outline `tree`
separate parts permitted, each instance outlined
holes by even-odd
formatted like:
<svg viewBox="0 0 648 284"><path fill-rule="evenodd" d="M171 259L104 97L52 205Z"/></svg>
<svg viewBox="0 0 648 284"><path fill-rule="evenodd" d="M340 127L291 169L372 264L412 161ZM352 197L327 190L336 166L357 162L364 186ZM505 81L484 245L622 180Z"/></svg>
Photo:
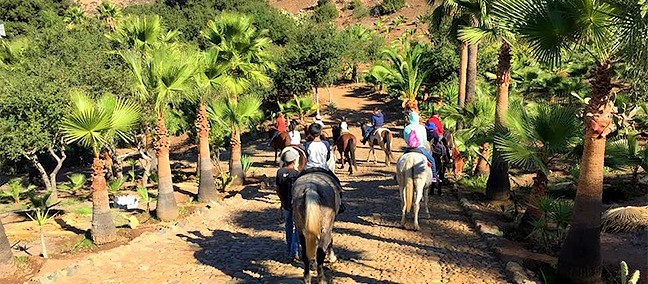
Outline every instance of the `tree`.
<svg viewBox="0 0 648 284"><path fill-rule="evenodd" d="M549 104L525 106L515 105L507 117L509 132L496 134L494 141L495 147L501 154L504 159L511 164L527 170L535 171L536 175L534 179L532 194L529 200L528 206L522 221L525 225L529 225L531 221L536 221L544 217L544 211L540 210L539 201L546 197L547 191L548 176L550 172L550 167L562 156L571 152L580 141L582 127L577 117L578 109L574 107Z"/></svg>
<svg viewBox="0 0 648 284"><path fill-rule="evenodd" d="M266 30L257 30L249 17L233 13L224 12L214 20L209 22L207 29L201 32L210 45L207 63L212 84L229 97L236 106L238 96L249 90L250 86L255 84L266 85L270 84L270 78L266 73L275 69L275 66L271 59L271 55L267 50L271 43ZM234 124L230 124L231 130L231 152L229 164L230 175L236 177L233 184L238 185L243 183L243 171L241 161L241 152L240 129Z"/></svg>
<svg viewBox="0 0 648 284"><path fill-rule="evenodd" d="M117 27L119 20L121 16L121 11L118 6L111 2L106 0L101 3L96 9L97 14L97 18L105 23L109 27L110 31L115 31Z"/></svg>
<svg viewBox="0 0 648 284"><path fill-rule="evenodd" d="M244 95L238 97L236 101L231 97L225 97L212 100L208 107L209 118L216 125L229 125L231 130L230 134L232 138L230 143L239 145L238 147L232 147L232 151L231 155L241 155L240 148L240 133L247 127L258 121L263 115L261 108L261 100L257 97L253 95ZM232 165L230 162L230 175L235 180L240 179L244 179L242 167L240 172L236 171L232 172Z"/></svg>
<svg viewBox="0 0 648 284"><path fill-rule="evenodd" d="M508 130L506 124L506 118L508 110L509 100L509 87L511 79L511 47L512 35L502 26L498 25L494 17L492 8L493 0L480 0L479 3L482 8L480 15L481 17L481 22L479 26L463 27L459 32L459 38L472 44L475 45L484 40L501 41L498 57L498 61L496 79L497 92L496 99L495 126L495 131L499 133L506 133ZM507 200L510 196L510 181L508 175L509 167L508 162L501 157L498 148L493 149L491 168L486 187L486 197L491 200Z"/></svg>
<svg viewBox="0 0 648 284"><path fill-rule="evenodd" d="M92 166L92 199L93 203L92 226L91 232L93 240L96 244L102 244L114 241L116 236L116 231L109 205L108 194L104 170L104 162L100 156L101 150L117 139L129 141L128 133L137 121L139 114L138 108L134 103L109 95L105 95L95 102L91 101L86 94L75 90L71 95L71 101L72 109L63 122L61 126L66 143L77 143L82 146L91 148L94 156Z"/></svg>
<svg viewBox="0 0 648 284"><path fill-rule="evenodd" d="M430 20L430 27L438 31L442 29L444 21L449 21L450 26L448 30L448 35L456 40L459 28L459 27L468 25L471 17L466 8L454 0L445 0L443 1L436 1L432 4L434 8ZM466 103L467 71L468 65L468 44L464 41L459 40L460 52L460 60L458 76L459 78L458 94L457 101L460 108L464 107ZM458 130L462 128L461 122L458 120L456 129Z"/></svg>
<svg viewBox="0 0 648 284"><path fill-rule="evenodd" d="M158 163L158 194L156 214L159 219L166 221L175 219L178 215L178 209L173 190L172 176L169 157L170 141L165 120L165 115L169 108L169 104L181 102L191 86L196 69L196 60L195 56L181 52L177 46L162 45L144 54L143 59L139 53L132 51L119 52L130 68L135 79L135 85L143 105L152 106L146 113L153 115L156 119L155 140L156 155Z"/></svg>
<svg viewBox="0 0 648 284"><path fill-rule="evenodd" d="M641 15L642 5L632 0L586 1L562 0L543 1L521 0L506 0L495 6L496 13L503 19L505 24L528 42L534 55L542 61L556 65L560 63L562 54L585 50L595 61L592 83L592 94L583 116L585 128L584 147L580 164L580 171L573 213L573 219L558 258L558 273L562 282L581 283L599 283L601 279L601 262L600 237L602 202L603 168L607 135L611 132L613 106L610 102L614 62L625 61L634 66L636 72L645 72L648 68L648 18L645 13Z"/></svg>
<svg viewBox="0 0 648 284"><path fill-rule="evenodd" d="M4 225L0 221L0 266L10 264L12 259L13 259L13 255L11 250L11 246L7 237L4 229Z"/></svg>
<svg viewBox="0 0 648 284"><path fill-rule="evenodd" d="M427 77L429 70L426 65L428 63L426 55L429 46L415 41L411 42L405 37L402 37L400 42L395 42L391 47L383 49L382 56L385 61L377 63L371 67L369 71L370 75L376 73L384 76L390 93L399 95L402 100L405 108L418 109L418 104L416 100L423 86L424 81Z"/></svg>
<svg viewBox="0 0 648 284"><path fill-rule="evenodd" d="M154 15L155 16L126 17L114 33L108 34L105 36L115 44L127 49L134 48L141 50L147 50L154 49L162 45L172 43L177 37L179 33L175 30L169 31L165 31L162 25L160 16Z"/></svg>

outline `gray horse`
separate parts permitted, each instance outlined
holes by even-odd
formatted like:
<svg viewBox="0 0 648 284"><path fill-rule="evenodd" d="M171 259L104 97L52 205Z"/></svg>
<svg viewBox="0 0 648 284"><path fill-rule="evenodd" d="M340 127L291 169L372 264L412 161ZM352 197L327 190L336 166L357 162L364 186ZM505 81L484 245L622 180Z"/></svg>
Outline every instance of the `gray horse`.
<svg viewBox="0 0 648 284"><path fill-rule="evenodd" d="M326 278L324 274L323 263L328 253L331 258L334 258L332 251L332 231L334 222L341 203L340 194L342 189L330 174L323 172L310 172L298 177L294 183L292 191L293 197L293 213L295 225L300 234L301 256L304 263L304 283L311 283L310 268L313 261L317 269L318 283L326 283Z"/></svg>
<svg viewBox="0 0 648 284"><path fill-rule="evenodd" d="M402 211L401 226L405 229L405 220L406 214L410 212L412 207L412 203L414 203L414 229L419 230L418 214L421 198L424 198L424 204L427 215L430 216L428 205L428 189L432 184L432 172L431 168L427 166L427 159L422 153L410 152L402 155L397 162L397 179L399 186L402 204Z"/></svg>

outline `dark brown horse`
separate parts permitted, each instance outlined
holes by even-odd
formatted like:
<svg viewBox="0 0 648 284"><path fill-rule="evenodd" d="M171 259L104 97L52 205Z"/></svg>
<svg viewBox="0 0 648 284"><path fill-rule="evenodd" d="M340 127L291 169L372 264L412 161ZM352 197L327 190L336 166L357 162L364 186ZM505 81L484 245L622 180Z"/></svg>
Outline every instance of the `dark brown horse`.
<svg viewBox="0 0 648 284"><path fill-rule="evenodd" d="M279 156L282 157L288 151L295 150L299 154L298 167L298 171L302 171L306 165L307 159L305 150L299 145L288 145L290 146L284 148ZM283 159L279 159L279 167L283 167Z"/></svg>
<svg viewBox="0 0 648 284"><path fill-rule="evenodd" d="M345 161L349 163L349 174L352 175L354 168L357 172L357 166L355 156L356 145L358 145L358 140L354 135L349 132L341 132L340 126L333 126L332 130L333 138L333 144L338 150L341 156L342 163L341 168L344 168Z"/></svg>
<svg viewBox="0 0 648 284"><path fill-rule="evenodd" d="M272 139L270 143L274 150L275 157L274 158L274 163L277 164L277 159L279 151L280 152L286 147L290 145L290 138L287 132L283 131L281 131ZM270 135L274 135L274 133L278 131L275 129L270 130ZM272 137L274 136L269 136Z"/></svg>

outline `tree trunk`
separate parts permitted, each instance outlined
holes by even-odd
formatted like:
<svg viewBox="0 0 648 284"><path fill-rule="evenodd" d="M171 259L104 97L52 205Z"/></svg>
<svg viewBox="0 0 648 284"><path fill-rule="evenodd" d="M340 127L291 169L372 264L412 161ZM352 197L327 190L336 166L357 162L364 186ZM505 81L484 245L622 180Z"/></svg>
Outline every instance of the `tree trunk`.
<svg viewBox="0 0 648 284"><path fill-rule="evenodd" d="M216 200L217 194L213 176L209 145L209 135L210 125L207 116L206 108L204 103L200 103L197 121L197 129L199 136L199 157L198 161L200 178L199 176L198 200L201 202L206 202Z"/></svg>
<svg viewBox="0 0 648 284"><path fill-rule="evenodd" d="M536 171L536 175L533 179L533 186L532 193L528 199L527 203L527 207L525 212L521 219L518 227L518 231L525 235L531 234L534 228L532 223L539 220L543 217L545 213L540 208L538 202L540 200L546 196L548 191L547 185L549 181L546 174L543 171L539 170Z"/></svg>
<svg viewBox="0 0 648 284"><path fill-rule="evenodd" d="M56 195L56 191L54 187L53 189L50 177L47 172L43 166L40 162L37 155L33 153L31 154L23 153L23 156L27 158L38 171L41 176L41 180L42 180L46 188L46 190L52 193L50 197L50 199L52 195ZM58 199L55 196L54 199Z"/></svg>
<svg viewBox="0 0 648 284"><path fill-rule="evenodd" d="M11 262L13 257L12 253L11 246L5 232L4 227L1 221L0 222L0 265L4 265L12 263Z"/></svg>
<svg viewBox="0 0 648 284"><path fill-rule="evenodd" d="M468 46L466 42L462 42L461 46L460 57L459 75L458 100L458 104L459 108L463 109L465 107L466 95L467 68L468 64ZM459 119L456 124L456 130L462 130L463 124Z"/></svg>
<svg viewBox="0 0 648 284"><path fill-rule="evenodd" d="M241 160L241 140L239 131L236 127L232 127L231 136L231 155L229 165L230 175L233 179L232 185L243 185L244 177Z"/></svg>
<svg viewBox="0 0 648 284"><path fill-rule="evenodd" d="M44 234L42 226L43 225L39 226L40 239L42 250L42 254L43 258L48 258L48 255L45 241Z"/></svg>
<svg viewBox="0 0 648 284"><path fill-rule="evenodd" d="M114 177L113 162L112 158L108 150L103 153L104 164L104 168L106 172L106 178L109 180Z"/></svg>
<svg viewBox="0 0 648 284"><path fill-rule="evenodd" d="M466 79L466 104L467 104L473 101L475 97L476 82L477 76L477 67L478 45L476 44L470 44L468 47L468 57ZM470 20L471 27L477 27L479 24L478 20L473 15Z"/></svg>
<svg viewBox="0 0 648 284"><path fill-rule="evenodd" d="M562 283L600 283L602 268L601 264L600 235L602 203L603 170L606 139L612 119L612 106L610 99L611 81L610 77L612 72L610 62L606 61L597 64L592 85L592 95L584 117L584 123L586 127L584 143L584 149L582 154L580 168L581 168L573 210L573 218L565 241L559 254L557 270Z"/></svg>
<svg viewBox="0 0 648 284"><path fill-rule="evenodd" d="M503 41L499 53L497 77L496 81L497 83L496 109L495 118L495 131L501 133L507 133L506 118L508 107L511 60L510 47L508 43ZM486 188L486 197L491 200L508 200L510 197L510 182L508 176L509 166L507 161L501 156L497 147L494 147L491 168Z"/></svg>
<svg viewBox="0 0 648 284"><path fill-rule="evenodd" d="M59 150L59 154L55 153L53 148L50 147L48 150L50 156L56 160L57 164L54 169L50 172L49 178L51 194L47 201L48 205L56 204L58 201L57 178L58 173L62 167L63 163L67 157L64 150L62 144ZM63 143L61 140L61 144Z"/></svg>
<svg viewBox="0 0 648 284"><path fill-rule="evenodd" d="M112 218L112 214L109 205L109 200L106 181L104 171L104 163L100 157L97 154L94 158L92 166L92 200L93 204L92 225L91 233L94 244L104 244L114 241L116 236L116 229Z"/></svg>
<svg viewBox="0 0 648 284"><path fill-rule="evenodd" d="M157 201L156 214L158 218L163 221L170 221L175 219L178 217L179 213L173 189L172 176L169 157L170 141L164 119L163 114L159 114L157 120L156 134L157 138L155 144L158 166L158 197Z"/></svg>

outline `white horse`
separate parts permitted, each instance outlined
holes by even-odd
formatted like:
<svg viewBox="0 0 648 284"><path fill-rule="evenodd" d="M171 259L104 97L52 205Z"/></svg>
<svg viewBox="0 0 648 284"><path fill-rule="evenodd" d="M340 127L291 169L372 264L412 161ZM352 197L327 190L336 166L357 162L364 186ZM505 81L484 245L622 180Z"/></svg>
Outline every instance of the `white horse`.
<svg viewBox="0 0 648 284"><path fill-rule="evenodd" d="M402 155L397 162L397 179L399 186L402 205L402 211L401 226L405 229L405 215L411 211L412 203L414 203L414 229L419 230L418 214L422 197L424 200L425 210L429 219L430 215L428 204L428 189L432 184L432 173L431 168L427 166L427 159L422 153L410 152Z"/></svg>

